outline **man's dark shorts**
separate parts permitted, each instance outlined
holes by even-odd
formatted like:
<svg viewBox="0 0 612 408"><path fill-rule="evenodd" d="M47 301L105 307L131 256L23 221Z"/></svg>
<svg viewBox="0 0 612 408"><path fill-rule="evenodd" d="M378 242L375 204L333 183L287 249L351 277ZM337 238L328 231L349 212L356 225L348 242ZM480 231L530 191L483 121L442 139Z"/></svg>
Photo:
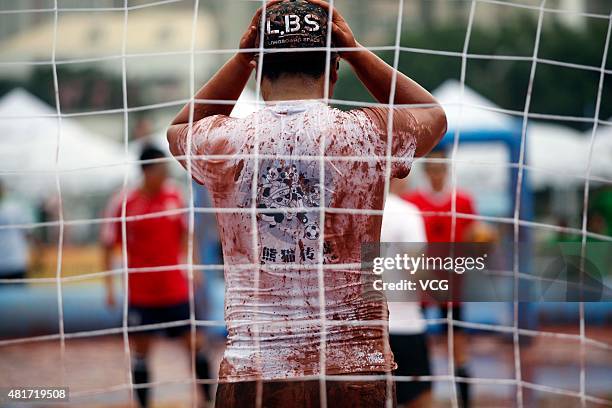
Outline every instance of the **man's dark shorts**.
<svg viewBox="0 0 612 408"><path fill-rule="evenodd" d="M399 334L391 334L389 339L391 349L398 367L393 374L397 376L430 376L431 372L426 334L403 335ZM432 386L431 381L423 381L414 380L410 381L396 381L397 399L398 404L407 404L420 396L424 392L431 390Z"/></svg>
<svg viewBox="0 0 612 408"><path fill-rule="evenodd" d="M464 308L463 304L459 303L454 303L451 305L452 309L452 315L453 321L464 321ZM440 308L441 317L446 318L448 314L448 308L449 308L448 304L443 304ZM464 327L455 325L453 325L453 332L464 332ZM448 324L443 324L442 327L443 331L448 331Z"/></svg>
<svg viewBox="0 0 612 408"><path fill-rule="evenodd" d="M190 316L190 307L188 302L175 305L156 307L147 307L130 305L128 311L128 326L132 327L137 326L159 324L189 320ZM162 334L172 338L180 336L190 331L190 325L187 323L183 325L159 329L133 332L133 333Z"/></svg>
<svg viewBox="0 0 612 408"><path fill-rule="evenodd" d="M346 381L330 380L326 382L326 392L327 406L335 408L386 408L387 390L387 380ZM272 408L294 407L299 408L317 408L321 407L320 392L320 380L309 380L305 381L262 381L262 406ZM257 387L257 382L253 381L248 382L226 383L220 383L217 390L215 408L245 408L256 407ZM392 406L396 406L394 385L391 392Z"/></svg>
<svg viewBox="0 0 612 408"><path fill-rule="evenodd" d="M0 279L14 280L18 280L25 279L27 275L26 270L24 269L17 269L19 270L15 270L3 271L0 275ZM10 285L23 285L26 283L17 281L18 282L11 282ZM0 287L2 287L2 284L0 284ZM6 286L9 284L3 284Z"/></svg>

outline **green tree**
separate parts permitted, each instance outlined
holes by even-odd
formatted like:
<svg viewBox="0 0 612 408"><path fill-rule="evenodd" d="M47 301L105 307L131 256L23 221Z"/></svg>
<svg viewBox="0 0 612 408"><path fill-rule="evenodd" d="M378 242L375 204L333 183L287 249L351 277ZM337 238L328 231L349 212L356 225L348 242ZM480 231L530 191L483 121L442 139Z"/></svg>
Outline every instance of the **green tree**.
<svg viewBox="0 0 612 408"><path fill-rule="evenodd" d="M542 29L538 54L539 59L576 64L594 68L590 69L570 68L539 61L535 73L530 112L569 116L590 117L594 115L607 27L607 20L589 20L589 24L583 29L571 27L554 20L545 20ZM503 108L522 112L525 105L538 23L531 16L519 15L494 27L490 26L475 25L471 32L466 69L466 84ZM466 35L466 23L462 22L443 26L436 25L403 31L401 46L418 51L402 51L399 62L399 69L416 80L428 89L433 90L448 79L459 79L461 71L461 55ZM345 69L340 73L345 86L339 88L335 98L344 100L373 101L362 85ZM603 85L600 118L606 120L612 116L612 75L607 75ZM570 121L565 124L582 130L590 128L592 124ZM506 60L487 57L491 55L502 56L519 56L522 60ZM433 54L417 50L434 50L454 53L450 56ZM393 62L393 51L388 51L380 54L387 62ZM612 69L612 58L608 58L607 69Z"/></svg>

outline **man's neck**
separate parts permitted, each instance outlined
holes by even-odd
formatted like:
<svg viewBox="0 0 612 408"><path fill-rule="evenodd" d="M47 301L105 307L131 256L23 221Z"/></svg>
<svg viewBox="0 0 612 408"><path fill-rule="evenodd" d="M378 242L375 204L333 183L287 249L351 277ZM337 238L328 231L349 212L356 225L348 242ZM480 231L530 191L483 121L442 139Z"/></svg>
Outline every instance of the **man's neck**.
<svg viewBox="0 0 612 408"><path fill-rule="evenodd" d="M435 186L439 189L433 188L430 184L426 185L425 190L429 193L428 195L431 200L438 203L445 202L450 199L452 191L449 185L445 183L441 186L443 187Z"/></svg>
<svg viewBox="0 0 612 408"><path fill-rule="evenodd" d="M161 186L157 187L152 186L148 186L144 183L141 187L141 190L143 194L149 197L152 197L158 194L161 190Z"/></svg>
<svg viewBox="0 0 612 408"><path fill-rule="evenodd" d="M324 85L323 81L314 79L306 78L302 76L284 76L274 81L269 81L263 92L264 99L268 102L286 101L295 100L318 100L323 99L324 91Z"/></svg>

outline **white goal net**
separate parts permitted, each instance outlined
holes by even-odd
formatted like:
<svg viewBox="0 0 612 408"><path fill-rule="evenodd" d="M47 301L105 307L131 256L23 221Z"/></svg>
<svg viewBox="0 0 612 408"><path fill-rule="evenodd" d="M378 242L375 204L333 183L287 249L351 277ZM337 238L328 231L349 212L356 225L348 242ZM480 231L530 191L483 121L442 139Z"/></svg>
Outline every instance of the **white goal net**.
<svg viewBox="0 0 612 408"><path fill-rule="evenodd" d="M7 192L16 192L31 203L50 196L56 217L0 220L0 238L3 231L48 231L53 236L43 259L54 268L15 280L0 274L1 304L0 359L0 388L53 385L70 387L70 406L126 406L139 388L160 389L176 383L189 388L191 396L163 394L169 399L195 405L198 384L216 384L216 366L211 369L211 379L198 379L195 366L196 350L192 346L188 374L172 378L162 375L145 384L135 384L132 375L131 333L189 325L194 343L197 331L223 330L225 323L218 314L199 314L195 278L221 275L225 265L201 260L204 231L199 220L219 213L244 212L245 208L216 208L202 204L203 188L191 182L192 161L207 158L187 152L187 175L179 173L188 206L139 216L126 216L127 197L123 197L121 217L107 218L100 210L115 188L128 189L136 180L134 127L141 114L150 115L159 131L186 102L193 107L199 103L226 104L234 101L200 101L192 97L220 63L235 53L254 51L263 59L263 49L239 50L236 42L256 8L266 4L260 0L54 1L8 2L0 7L0 34L0 85L5 97L0 104L0 176ZM473 218L501 230L508 241L518 247L528 234L534 246L553 234L574 235L585 253L591 241L610 243L612 238L607 232L590 228L593 191L612 187L612 129L612 120L602 117L605 105L612 103L606 82L612 80L612 64L609 60L612 15L609 4L604 14L587 9L588 1L520 0L380 0L352 4L347 0L329 0L364 39L364 46L382 56L400 72L408 59L455 66L453 96L438 98L449 116L450 130L445 139L453 198L451 214L453 229L458 219ZM533 307L523 315L524 302L518 296L521 278L526 276L516 250L511 267L515 294L513 301L489 307L500 312L494 319L458 319L450 308L445 316L426 315L428 327L434 328L431 376L333 376L324 372L312 378L321 382L321 406L334 405L325 398L326 382L350 379L410 382L432 381L435 399L460 407L457 384L468 383L475 389L475 406L532 406L542 401L562 401L563 406L612 406L610 379L612 374L610 304L600 304L604 321L589 331L589 303L578 302L542 312L563 315L563 310L575 307L575 314L560 326L524 324L522 319L535 320ZM104 278L111 275L124 289L133 273L156 273L178 267L188 271L190 319L137 327L129 324L127 295L121 298L120 326L93 329L87 324L66 324L68 319L78 320L79 309L108 321L99 290L91 292L94 301L75 295L74 284L101 286ZM139 219L183 215L188 222L187 256L184 264L152 268L129 268L127 224ZM566 24L587 32L592 25L604 27L598 66L540 55L545 25ZM557 104L536 94L541 67L590 75L594 97L584 115L564 114ZM504 54L502 46L492 53L474 51L475 26L494 30L497 20L513 13L526 15L535 28L530 49L520 55ZM112 221L121 223L122 246L116 268L108 271L82 261L89 267L67 273L67 262L81 255L74 247L95 247L99 226ZM416 11L436 25L453 20L463 26L460 49L427 48L405 41L406 32L414 29ZM500 94L520 94L521 106L500 106L473 97L471 85L481 75L498 75L511 64L521 64L525 83L498 83ZM532 193L534 182L572 184L575 217L568 225L556 221L546 208L541 216L525 215L538 200L564 200L565 189L546 189L552 196ZM11 95L8 83L24 83L34 69L48 82L31 83L49 89L46 109L26 104L12 108L2 103ZM474 338L472 377L457 376L453 357L457 329ZM326 329L324 274L335 272L321 261L316 266L320 315L320 367L325 367ZM121 344L121 368L109 370L122 378L86 378L108 349ZM463 187L478 194L487 209L477 216L456 211L457 190ZM471 135L480 120L484 127L511 122L514 154L509 161L498 148L505 140L498 129L485 129L479 141ZM19 361L40 355L36 348L60 350L51 363L56 377L37 377L37 364ZM262 76L260 63L248 88L253 93L248 103L241 101L235 109L251 111L266 105L260 95ZM561 146L534 145L531 130L541 122L553 126L552 137L540 139L554 144L557 129ZM393 99L382 105L363 98L345 100L340 96L322 100L337 107L395 106ZM113 145L85 143L83 128L103 135L106 125L115 136ZM327 211L382 215L383 211L326 208L325 192L322 188L319 225L324 226ZM257 188L252 188L252 249L259 259L257 228ZM114 79L106 85L96 82L95 74L80 82L78 73L89 69L106 73ZM326 162L324 150L295 160L317 160L324 178ZM584 129L580 138L567 138L555 125ZM489 62L490 72L469 71L474 61ZM68 350L72 341L89 340L79 355ZM86 107L80 105L88 91L93 95L109 94L105 103L88 97ZM418 159L409 183L421 184L418 165L429 159ZM579 144L575 153L582 167L564 161ZM388 177L394 160L389 148L386 159ZM537 156L550 159L551 167L530 159ZM52 297L54 311L43 301L37 296ZM466 138L482 149L464 149ZM244 158L259 163L257 142L254 154ZM326 52L335 52L329 32ZM159 357L157 367L174 363ZM319 248L324 249L324 229L319 236ZM572 83L556 83L565 88L571 95ZM550 373L567 366L570 374ZM83 48L85 34L93 48ZM147 79L150 72L160 71L154 79ZM396 78L392 80L391 95L395 94ZM85 373L78 379L71 371Z"/></svg>

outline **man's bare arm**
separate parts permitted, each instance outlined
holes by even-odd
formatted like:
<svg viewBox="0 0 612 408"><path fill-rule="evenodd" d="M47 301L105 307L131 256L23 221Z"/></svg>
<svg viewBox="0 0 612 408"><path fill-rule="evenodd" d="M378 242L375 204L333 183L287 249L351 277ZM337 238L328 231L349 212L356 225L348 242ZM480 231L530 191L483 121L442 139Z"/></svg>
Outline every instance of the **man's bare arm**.
<svg viewBox="0 0 612 408"><path fill-rule="evenodd" d="M349 63L358 77L378 102L387 104L390 100L392 80L395 70L372 52L362 47L356 40L349 26L337 9L334 9L332 19L332 35L336 48L350 48L355 50L340 52L341 57ZM430 105L426 107L409 107L397 108L396 112L403 112L413 116L421 130L417 136L417 147L415 153L417 157L426 155L439 141L446 131L447 126L445 113L436 100L428 91L402 73L397 71L396 88L393 103L401 105ZM329 4L321 0L307 0L329 10Z"/></svg>
<svg viewBox="0 0 612 408"><path fill-rule="evenodd" d="M239 98L247 83L253 69L251 62L245 55L238 53L229 60L195 95L195 100L225 100L229 102L223 104L215 103L195 103L194 110L193 122L212 115L224 115L229 116L235 105L235 101ZM191 103L187 103L182 109L172 122L172 126L179 125L184 125L189 123L190 108Z"/></svg>
<svg viewBox="0 0 612 408"><path fill-rule="evenodd" d="M229 116L245 87L256 64L253 59L255 54L250 52L239 52L228 61L195 95L195 100L204 100L227 101L227 103L195 103L193 123L208 116L219 115ZM261 24L261 7L255 14L247 30L242 37L239 45L240 49L252 49L257 48L257 34ZM191 104L187 103L174 119L168 132L168 137L189 124ZM266 8L280 1L275 0L267 3Z"/></svg>
<svg viewBox="0 0 612 408"><path fill-rule="evenodd" d="M415 155L419 157L426 155L439 141L446 131L447 125L445 113L436 100L428 91L402 73L397 71L396 88L393 103L401 105L426 105L422 107L406 107L396 108L398 113L405 112L412 115L421 129L417 136L417 145ZM374 97L381 103L389 103L390 98L392 78L394 74L394 69L369 50L362 49L347 54L346 58L358 77Z"/></svg>
<svg viewBox="0 0 612 408"><path fill-rule="evenodd" d="M201 103L195 103L192 124L206 117L217 115L222 115L229 116L234 107L237 100L245 87L253 68L243 55L239 53L230 59L195 95L195 100L228 100L227 104ZM180 156L182 153L177 150L177 141L185 140L190 128L190 104L188 102L174 119L167 131L167 138L172 154ZM187 168L184 160L179 160L184 167Z"/></svg>

